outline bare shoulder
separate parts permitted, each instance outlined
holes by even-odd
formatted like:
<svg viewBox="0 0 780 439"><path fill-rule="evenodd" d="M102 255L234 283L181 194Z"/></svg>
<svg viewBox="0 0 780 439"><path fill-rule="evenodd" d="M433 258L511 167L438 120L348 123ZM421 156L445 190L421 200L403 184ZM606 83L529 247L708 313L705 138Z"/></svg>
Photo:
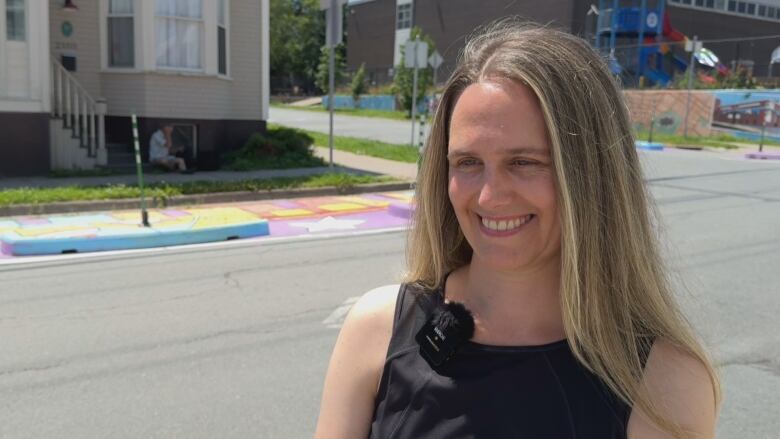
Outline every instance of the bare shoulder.
<svg viewBox="0 0 780 439"><path fill-rule="evenodd" d="M343 438L366 437L370 426L376 394L392 332L395 304L400 285L389 285L371 290L362 295L349 312L342 327L332 354L325 382L315 438Z"/></svg>
<svg viewBox="0 0 780 439"><path fill-rule="evenodd" d="M394 285L387 285L373 289L363 294L354 305L350 311L345 322L345 326L349 324L353 325L373 327L375 329L388 329L392 330L392 324L396 301L400 286L396 284Z"/></svg>
<svg viewBox="0 0 780 439"><path fill-rule="evenodd" d="M653 402L667 418L693 434L692 438L714 438L717 412L716 394L707 366L695 356L666 340L661 339L655 342L650 352L645 368L643 381ZM628 425L629 439L672 438L653 425L641 411L633 412Z"/></svg>
<svg viewBox="0 0 780 439"><path fill-rule="evenodd" d="M337 347L345 348L350 356L355 356L360 358L365 366L369 367L372 372L379 373L383 365L386 352L392 333L395 305L400 285L387 285L370 290L363 294L353 306L347 315L337 341Z"/></svg>

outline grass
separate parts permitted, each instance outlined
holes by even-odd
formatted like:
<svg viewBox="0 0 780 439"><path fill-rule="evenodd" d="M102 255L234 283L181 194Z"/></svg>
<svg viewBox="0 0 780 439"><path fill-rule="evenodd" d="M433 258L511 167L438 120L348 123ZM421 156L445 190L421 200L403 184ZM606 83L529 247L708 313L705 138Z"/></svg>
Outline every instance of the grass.
<svg viewBox="0 0 780 439"><path fill-rule="evenodd" d="M334 149L349 152L354 154L363 155L407 163L416 163L418 160L418 153L417 149L405 144L392 144L374 140L342 136L334 136ZM328 135L326 134L313 131L297 129L301 132L309 136L314 140L314 144L320 146L328 146ZM274 124L269 124L270 128Z"/></svg>
<svg viewBox="0 0 780 439"><path fill-rule="evenodd" d="M354 116L390 119L394 120L409 121L410 119L406 112L402 111L392 111L368 109L334 109L335 113ZM316 106L304 107L293 106L288 104L280 104L271 104L271 106L280 108L324 113L328 111L320 105Z"/></svg>
<svg viewBox="0 0 780 439"><path fill-rule="evenodd" d="M333 187L344 191L356 185L363 184L397 181L393 177L328 173L321 175L301 177L285 177L266 179L245 180L228 182L199 181L184 183L159 183L146 186L146 196L161 203L169 198L180 195L246 191L260 192L283 189ZM24 204L43 204L55 202L109 200L136 198L140 196L140 189L134 185L106 185L89 187L79 186L69 186L53 188L27 188L9 189L0 191L0 206Z"/></svg>
<svg viewBox="0 0 780 439"><path fill-rule="evenodd" d="M673 145L682 145L708 147L713 147L727 149L735 149L739 146L729 141L719 139L720 136L693 136L685 137L681 135L675 135L653 132L653 141ZM648 140L648 132L638 132L636 136L637 140Z"/></svg>
<svg viewBox="0 0 780 439"><path fill-rule="evenodd" d="M754 144L758 146L759 142L746 139L741 139L731 135L725 134L721 134L710 136L693 136L685 137L681 135L673 135L655 132L653 134L653 141L675 145L684 145L733 149L739 148L739 144ZM637 133L637 140L648 140L648 131L641 131ZM770 141L765 141L764 145L780 146L780 142Z"/></svg>

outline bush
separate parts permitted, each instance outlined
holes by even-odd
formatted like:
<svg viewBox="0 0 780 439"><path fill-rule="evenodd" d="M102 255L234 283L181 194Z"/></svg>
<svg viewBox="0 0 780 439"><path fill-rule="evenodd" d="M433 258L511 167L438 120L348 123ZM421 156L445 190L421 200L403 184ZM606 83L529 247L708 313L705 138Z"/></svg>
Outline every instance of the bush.
<svg viewBox="0 0 780 439"><path fill-rule="evenodd" d="M325 166L325 161L313 155L312 148L313 138L307 134L295 129L280 127L269 128L265 133L253 133L241 149L227 154L224 158L224 168L229 170L242 171L261 169L277 169Z"/></svg>
<svg viewBox="0 0 780 439"><path fill-rule="evenodd" d="M355 108L359 108L360 96L366 93L367 89L365 78L366 73L365 70L365 63L362 63L360 67L354 75L352 79L351 86L351 93L353 100Z"/></svg>

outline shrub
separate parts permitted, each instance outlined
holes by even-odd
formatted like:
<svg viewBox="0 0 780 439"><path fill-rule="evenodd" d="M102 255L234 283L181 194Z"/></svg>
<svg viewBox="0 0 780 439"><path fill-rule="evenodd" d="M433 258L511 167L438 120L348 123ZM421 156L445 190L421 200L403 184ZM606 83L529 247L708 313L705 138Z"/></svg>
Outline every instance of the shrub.
<svg viewBox="0 0 780 439"><path fill-rule="evenodd" d="M224 159L225 168L230 170L243 171L259 169L278 169L302 167L313 167L326 165L323 160L313 155L311 147L313 143L313 138L307 134L295 129L280 127L269 128L265 133L253 133L241 149L227 154Z"/></svg>
<svg viewBox="0 0 780 439"><path fill-rule="evenodd" d="M359 108L360 96L366 93L367 89L365 78L366 73L365 70L365 63L362 63L360 67L354 75L352 79L351 86L351 93L353 100L355 108Z"/></svg>

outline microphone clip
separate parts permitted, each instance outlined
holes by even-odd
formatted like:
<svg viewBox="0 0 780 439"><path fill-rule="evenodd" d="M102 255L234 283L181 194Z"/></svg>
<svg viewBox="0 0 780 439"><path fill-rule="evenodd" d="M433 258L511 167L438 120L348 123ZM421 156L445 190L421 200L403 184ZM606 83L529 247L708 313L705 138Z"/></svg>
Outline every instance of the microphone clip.
<svg viewBox="0 0 780 439"><path fill-rule="evenodd" d="M453 356L461 345L473 337L474 331L474 320L472 314L462 303L450 302L439 305L430 318L416 334L415 339L419 346L421 355L429 364L434 369L441 367Z"/></svg>

